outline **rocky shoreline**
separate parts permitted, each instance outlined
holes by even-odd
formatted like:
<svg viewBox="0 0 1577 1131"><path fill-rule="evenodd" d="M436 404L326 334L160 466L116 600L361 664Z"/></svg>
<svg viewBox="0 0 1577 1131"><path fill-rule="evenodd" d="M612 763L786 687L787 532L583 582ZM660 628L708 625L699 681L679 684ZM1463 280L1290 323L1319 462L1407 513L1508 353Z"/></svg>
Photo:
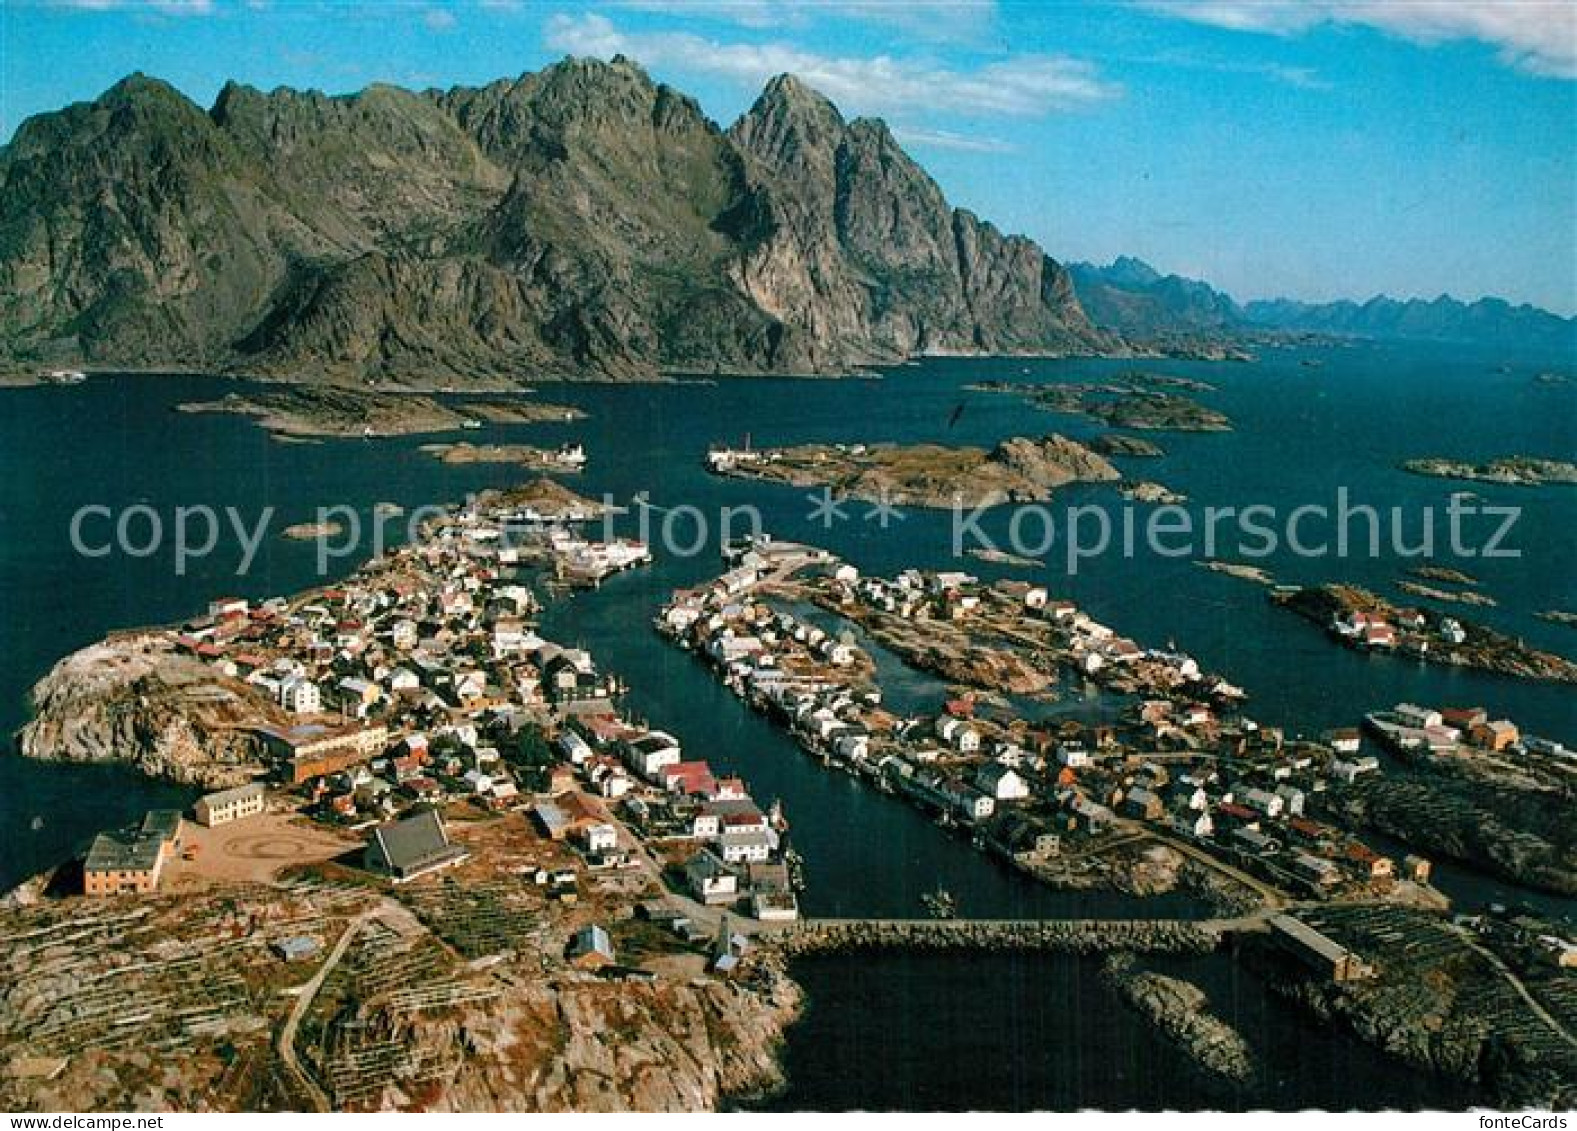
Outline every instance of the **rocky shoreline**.
<svg viewBox="0 0 1577 1131"><path fill-rule="evenodd" d="M16 750L21 756L44 761L125 764L148 776L206 789L221 789L250 782L264 771L257 740L250 728L259 724L287 722L272 705L254 694L243 683L219 678L211 667L177 652L165 634L135 633L115 636L64 657L32 690L33 716L17 735Z"/></svg>
<svg viewBox="0 0 1577 1131"><path fill-rule="evenodd" d="M1123 999L1180 1049L1206 1077L1238 1086L1246 1085L1256 1076L1256 1062L1246 1040L1230 1025L1210 1012L1209 996L1197 986L1182 979L1139 969L1133 954L1123 953L1110 956L1102 965L1102 977L1119 992Z"/></svg>
<svg viewBox="0 0 1577 1131"><path fill-rule="evenodd" d="M1577 853L1565 828L1567 799L1547 790L1519 789L1504 783L1463 777L1455 781L1440 771L1428 782L1395 775L1365 779L1329 792L1322 804L1341 820L1376 831L1433 856L1446 856L1485 874L1499 876L1521 886L1566 896L1577 896Z"/></svg>

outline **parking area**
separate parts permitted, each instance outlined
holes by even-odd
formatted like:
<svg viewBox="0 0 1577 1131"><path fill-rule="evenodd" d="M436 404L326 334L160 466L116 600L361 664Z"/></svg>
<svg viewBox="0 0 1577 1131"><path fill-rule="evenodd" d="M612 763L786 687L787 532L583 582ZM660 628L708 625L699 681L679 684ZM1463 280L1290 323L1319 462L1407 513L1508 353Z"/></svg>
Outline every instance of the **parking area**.
<svg viewBox="0 0 1577 1131"><path fill-rule="evenodd" d="M272 812L207 829L189 819L183 822L180 844L165 869L160 890L189 890L214 883L241 882L269 882L289 866L327 861L359 847L360 840L313 824L293 814Z"/></svg>

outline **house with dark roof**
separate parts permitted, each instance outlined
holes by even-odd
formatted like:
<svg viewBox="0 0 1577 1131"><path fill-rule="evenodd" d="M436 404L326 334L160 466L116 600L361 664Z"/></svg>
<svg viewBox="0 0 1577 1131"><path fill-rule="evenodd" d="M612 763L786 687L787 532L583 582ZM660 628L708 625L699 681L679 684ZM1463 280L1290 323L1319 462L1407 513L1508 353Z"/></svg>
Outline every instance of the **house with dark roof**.
<svg viewBox="0 0 1577 1131"><path fill-rule="evenodd" d="M425 810L412 816L382 825L374 830L365 850L364 863L369 870L388 876L397 883L411 880L425 874L462 863L470 857L468 849L450 842L440 816L436 810Z"/></svg>
<svg viewBox="0 0 1577 1131"><path fill-rule="evenodd" d="M570 940L566 956L571 963L584 969L593 969L614 963L615 955L609 934L602 926L588 925L577 930Z"/></svg>
<svg viewBox="0 0 1577 1131"><path fill-rule="evenodd" d="M174 810L155 810L147 813L140 826L96 835L84 862L83 881L84 894L94 896L152 892L156 890L162 870L179 838L181 814Z"/></svg>

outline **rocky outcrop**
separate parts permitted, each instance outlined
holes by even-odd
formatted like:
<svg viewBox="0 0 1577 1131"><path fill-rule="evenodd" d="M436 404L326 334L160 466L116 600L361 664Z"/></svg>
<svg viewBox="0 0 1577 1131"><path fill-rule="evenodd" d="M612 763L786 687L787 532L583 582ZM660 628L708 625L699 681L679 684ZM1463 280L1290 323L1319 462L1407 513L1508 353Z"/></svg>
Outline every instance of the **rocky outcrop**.
<svg viewBox="0 0 1577 1131"><path fill-rule="evenodd" d="M1102 975L1122 996L1126 1002L1153 1023L1168 1039L1182 1049L1206 1076L1236 1085L1248 1084L1255 1075L1255 1061L1247 1042L1232 1026L1210 1012L1209 998L1199 987L1183 979L1139 970L1131 954L1113 955L1103 963Z"/></svg>
<svg viewBox="0 0 1577 1131"><path fill-rule="evenodd" d="M1125 456L1155 458L1163 456L1165 452L1160 446L1149 440L1120 433L1105 433L1091 440L1090 446L1095 450L1107 456Z"/></svg>
<svg viewBox="0 0 1577 1131"><path fill-rule="evenodd" d="M769 1093L784 1084L777 1056L784 1028L799 1014L800 990L776 971L746 987L705 979L634 984L560 976L549 981L516 985L500 997L448 1024L438 1019L405 1017L410 1029L395 1039L447 1046L459 1043L461 1030L467 1052L431 1110L476 1111L715 1111L727 1099ZM391 1091L381 1106L395 1106L399 1093Z"/></svg>
<svg viewBox="0 0 1577 1131"><path fill-rule="evenodd" d="M1570 790L1544 788L1493 774L1449 776L1442 770L1423 780L1395 775L1371 775L1330 791L1323 802L1333 814L1354 825L1370 828L1431 856L1444 856L1524 886L1568 896L1577 895L1577 846L1570 831Z"/></svg>
<svg viewBox="0 0 1577 1131"><path fill-rule="evenodd" d="M1120 473L1104 458L1079 443L1058 434L1050 434L1038 439L1016 437L1001 442L990 455L989 461L1020 477L1032 486L1023 492L1029 495L1038 488L1043 491L1075 482L1110 482L1121 478Z"/></svg>
<svg viewBox="0 0 1577 1131"><path fill-rule="evenodd" d="M228 85L207 113L165 83L136 74L90 102L27 120L0 158L0 358L10 370L65 364L236 372L301 380L385 379L412 385L517 383L522 374L647 379L661 372L833 373L928 352L1071 354L1110 351L1121 344L1086 320L1065 271L1035 245L952 207L878 120L845 121L831 103L785 75L725 134L690 98L649 78L634 62L571 59L520 79L419 94L379 85L345 97Z"/></svg>
<svg viewBox="0 0 1577 1131"><path fill-rule="evenodd" d="M1577 485L1577 464L1567 461L1526 456L1512 456L1481 463L1440 458L1424 458L1405 461L1402 468L1412 473L1425 476L1524 486L1553 485Z"/></svg>
<svg viewBox="0 0 1577 1131"><path fill-rule="evenodd" d="M274 720L272 709L241 684L218 677L211 667L174 652L167 635L122 636L85 648L63 659L32 689L34 716L18 735L17 748L22 756L50 761L122 763L150 776L215 790L247 782L262 772L259 745L247 727Z"/></svg>

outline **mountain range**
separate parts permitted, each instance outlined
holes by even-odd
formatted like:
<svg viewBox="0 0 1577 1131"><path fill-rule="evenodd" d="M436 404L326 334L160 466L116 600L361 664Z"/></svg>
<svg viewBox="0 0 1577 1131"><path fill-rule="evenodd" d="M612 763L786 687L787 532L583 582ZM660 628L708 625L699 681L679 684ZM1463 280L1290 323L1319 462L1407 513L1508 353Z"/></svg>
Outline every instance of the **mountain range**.
<svg viewBox="0 0 1577 1131"><path fill-rule="evenodd" d="M846 120L830 102L791 76L775 78L745 114L725 131L692 100L620 57L610 62L576 59L484 87L414 92L379 84L349 97L227 84L207 111L162 81L133 74L96 99L26 120L0 158L0 351L11 368L66 364L233 372L282 377L430 384L497 382L540 376L651 377L663 372L834 373L927 353L1094 354L1122 346L1084 316L1068 273L1035 244L952 206L878 119Z"/></svg>
<svg viewBox="0 0 1577 1131"><path fill-rule="evenodd" d="M747 112L724 130L692 100L627 60L568 59L541 71L480 86L416 92L379 84L347 96L227 84L206 111L163 81L132 74L96 99L28 119L0 152L0 371L24 372L63 366L189 370L311 380L502 386L540 377L650 378L664 373L833 374L928 354L1106 355L1151 352L1238 357L1245 339L1305 333L1571 345L1574 321L1496 299L1310 304L1282 300L1241 304L1205 283L1160 273L1135 258L1066 269L1035 244L953 206L879 119L846 120L832 103L790 75L773 78Z"/></svg>
<svg viewBox="0 0 1577 1131"><path fill-rule="evenodd" d="M1400 300L1381 295L1360 303L1348 300L1320 303L1281 299L1240 302L1203 282L1161 272L1139 259L1124 256L1103 267L1079 262L1068 266L1081 302L1093 323L1135 340L1162 340L1179 335L1253 336L1270 333L1303 333L1360 338L1511 345L1573 352L1577 347L1577 321L1528 305L1514 305L1492 296L1465 303L1446 294L1432 300Z"/></svg>

